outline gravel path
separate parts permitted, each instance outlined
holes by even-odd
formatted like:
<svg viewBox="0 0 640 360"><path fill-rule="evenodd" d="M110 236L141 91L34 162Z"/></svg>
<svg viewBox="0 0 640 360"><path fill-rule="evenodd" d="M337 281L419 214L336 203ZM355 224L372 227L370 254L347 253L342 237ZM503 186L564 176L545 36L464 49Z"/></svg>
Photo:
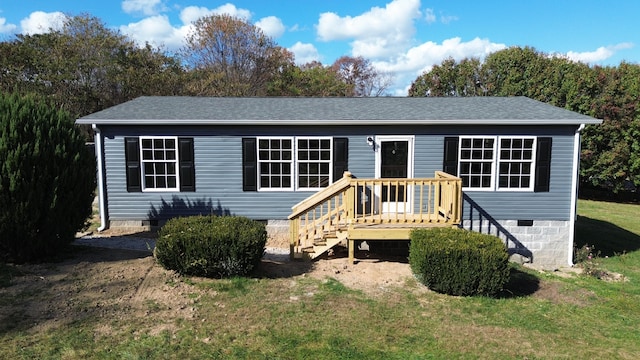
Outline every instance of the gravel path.
<svg viewBox="0 0 640 360"><path fill-rule="evenodd" d="M90 246L106 248L144 251L151 254L155 246L155 239L148 238L144 238L117 236L112 236L108 237L88 235L77 238L76 239L73 244L78 245ZM272 261L283 262L289 261L289 249L270 247L266 247L263 259Z"/></svg>

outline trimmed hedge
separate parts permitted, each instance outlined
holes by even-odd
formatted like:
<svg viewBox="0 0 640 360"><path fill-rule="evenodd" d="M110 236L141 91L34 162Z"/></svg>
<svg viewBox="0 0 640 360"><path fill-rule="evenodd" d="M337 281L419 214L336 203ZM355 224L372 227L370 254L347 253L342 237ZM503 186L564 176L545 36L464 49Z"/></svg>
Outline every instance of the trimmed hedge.
<svg viewBox="0 0 640 360"><path fill-rule="evenodd" d="M160 230L155 249L155 255L158 262L167 269L174 270L181 274L211 277L219 277L242 276L252 271L259 263L263 255L267 237L266 229L264 224L244 217L232 216L194 216L170 219Z"/></svg>
<svg viewBox="0 0 640 360"><path fill-rule="evenodd" d="M414 229L411 233L410 255L409 259L411 270L420 282L437 292L452 295L464 296L475 295L494 295L501 291L509 278L508 254L502 241L495 236L477 233L455 228L436 228L434 229Z"/></svg>

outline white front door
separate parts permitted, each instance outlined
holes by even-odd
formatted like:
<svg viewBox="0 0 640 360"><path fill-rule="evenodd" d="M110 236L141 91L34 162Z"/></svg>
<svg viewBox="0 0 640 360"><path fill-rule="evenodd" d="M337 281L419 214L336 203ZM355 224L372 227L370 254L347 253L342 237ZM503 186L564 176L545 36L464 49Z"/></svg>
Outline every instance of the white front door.
<svg viewBox="0 0 640 360"><path fill-rule="evenodd" d="M376 136L376 178L413 178L413 172L414 136L394 136L386 135L384 136ZM376 198L380 199L381 209L382 213L407 213L411 212L412 187L401 185L393 185L391 186L379 186L375 188Z"/></svg>

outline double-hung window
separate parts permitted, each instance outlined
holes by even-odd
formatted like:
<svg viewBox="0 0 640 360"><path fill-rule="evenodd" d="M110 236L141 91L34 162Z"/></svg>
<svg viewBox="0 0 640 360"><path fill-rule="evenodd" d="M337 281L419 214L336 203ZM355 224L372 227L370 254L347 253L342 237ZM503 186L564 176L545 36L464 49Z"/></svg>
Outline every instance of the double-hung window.
<svg viewBox="0 0 640 360"><path fill-rule="evenodd" d="M140 137L140 154L142 173L142 179L143 191L153 191L158 190L163 191L178 190L179 188L177 145L177 137Z"/></svg>
<svg viewBox="0 0 640 360"><path fill-rule="evenodd" d="M137 192L186 191L190 192L195 191L195 177L194 142L193 138L170 136L141 136L124 138L126 171L126 183L128 192Z"/></svg>
<svg viewBox="0 0 640 360"><path fill-rule="evenodd" d="M293 190L293 157L294 151L293 146L294 138L258 138L259 181L260 189L283 190Z"/></svg>
<svg viewBox="0 0 640 360"><path fill-rule="evenodd" d="M502 137L499 138L498 179L497 188L500 190L532 190L533 184L535 153L536 155L535 138L531 137L518 138Z"/></svg>
<svg viewBox="0 0 640 360"><path fill-rule="evenodd" d="M536 137L524 136L464 136L459 139L458 160L458 176L462 179L463 187L468 190L529 191L534 189L536 150Z"/></svg>
<svg viewBox="0 0 640 360"><path fill-rule="evenodd" d="M264 191L277 190L313 190L329 186L332 176L332 139L328 137L284 137L280 138L268 137L259 137L257 141L258 180L259 189Z"/></svg>
<svg viewBox="0 0 640 360"><path fill-rule="evenodd" d="M477 189L492 189L494 181L495 155L495 138L471 137L462 137L460 141L459 157L460 161L459 168L459 175L463 182L463 187Z"/></svg>
<svg viewBox="0 0 640 360"><path fill-rule="evenodd" d="M296 151L297 159L297 188L301 190L312 190L327 187L330 183L331 176L332 148L330 138L297 138L296 143L297 147Z"/></svg>

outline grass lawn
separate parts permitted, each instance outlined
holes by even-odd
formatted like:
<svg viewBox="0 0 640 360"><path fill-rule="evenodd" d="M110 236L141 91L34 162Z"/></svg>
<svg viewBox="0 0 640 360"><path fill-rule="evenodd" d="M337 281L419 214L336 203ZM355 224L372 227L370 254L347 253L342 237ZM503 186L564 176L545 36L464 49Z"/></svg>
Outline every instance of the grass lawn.
<svg viewBox="0 0 640 360"><path fill-rule="evenodd" d="M640 206L580 200L578 209L577 240L579 246L589 244L601 251L602 257L596 261L603 270L622 274L627 281L609 282L586 276L563 277L556 273L541 273L514 267L508 292L502 298L452 297L427 291L413 279L376 297L352 290L332 278L320 280L304 276L274 279L260 278L239 278L227 280L206 280L183 278L179 280L193 296L198 318L159 319L153 315L162 310L158 304L149 302L147 316L127 319L92 316L82 317L61 328L35 330L27 326L13 327L0 323L0 359L199 359L456 359L550 359L639 359L640 352ZM0 264L0 306L29 300L34 294L28 290L8 298L3 290L12 286L7 279L20 274L10 266ZM0 313L0 322L10 321L11 314ZM156 331L159 320L166 322L165 330ZM177 286L169 280L165 286Z"/></svg>

